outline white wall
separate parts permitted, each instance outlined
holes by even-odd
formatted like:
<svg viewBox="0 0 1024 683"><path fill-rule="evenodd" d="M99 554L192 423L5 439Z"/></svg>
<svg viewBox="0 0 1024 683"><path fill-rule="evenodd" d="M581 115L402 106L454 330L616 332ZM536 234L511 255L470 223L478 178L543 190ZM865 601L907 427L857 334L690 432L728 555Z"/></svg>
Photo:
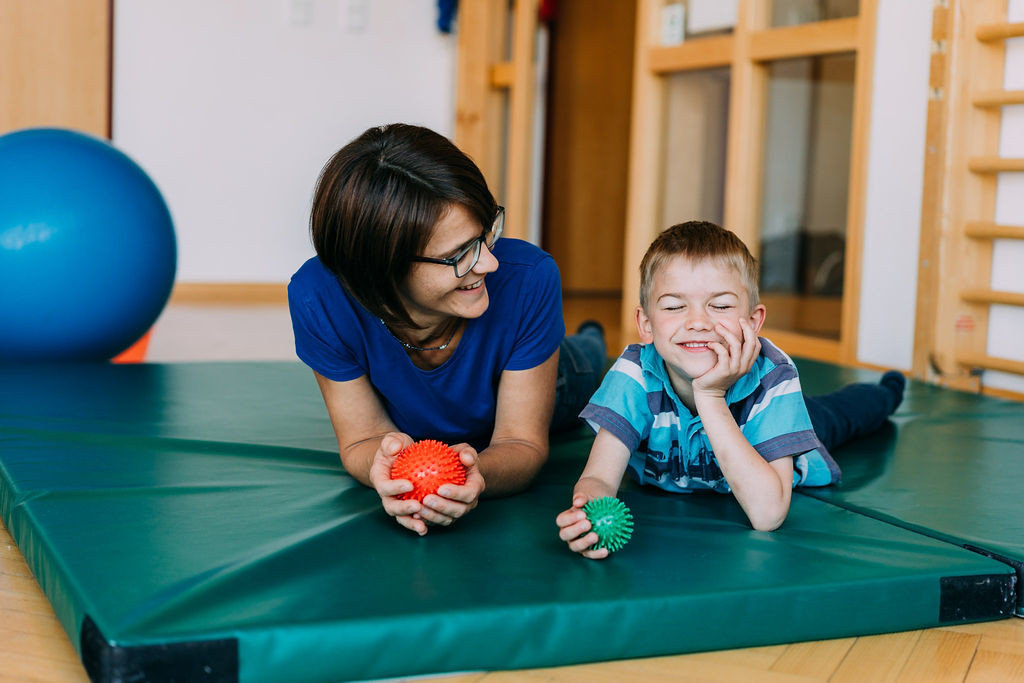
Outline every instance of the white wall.
<svg viewBox="0 0 1024 683"><path fill-rule="evenodd" d="M880 0L878 7L875 59L870 123L858 342L858 361L907 370L912 364L923 176L931 28L934 0Z"/></svg>
<svg viewBox="0 0 1024 683"><path fill-rule="evenodd" d="M115 0L113 140L147 170L164 193L175 219L179 245L178 282L285 282L302 261L312 255L307 233L309 202L317 173L331 153L369 126L399 120L422 124L451 136L454 119L455 38L436 31L436 3L417 0ZM912 361L932 0L879 0L870 127L858 360L908 370ZM998 306L991 310L989 354L1024 361L1024 311ZM1024 244L999 241L994 252L992 288L1024 292ZM1024 174L1000 176L996 221L1024 225ZM1002 154L1024 157L1024 106L1004 108ZM1006 88L1024 88L1024 39L1008 41ZM1023 379L988 371L985 384L1024 392ZM1010 21L1024 21L1024 0L1009 0Z"/></svg>
<svg viewBox="0 0 1024 683"><path fill-rule="evenodd" d="M116 0L114 8L113 142L145 168L163 192L175 220L179 249L178 282L284 282L312 252L308 236L309 205L317 173L330 155L369 126L398 121L422 124L450 136L453 130L455 37L436 30L436 3L423 0Z"/></svg>
<svg viewBox="0 0 1024 683"><path fill-rule="evenodd" d="M987 353L996 357L1024 361L1024 308L992 305L990 312ZM991 289L1024 293L1024 242L1017 240L996 240L993 252ZM1024 173L1001 173L997 182L995 221L1001 224L1024 225ZM1024 157L1024 105L1003 107L999 155L1007 157ZM1009 90L1024 89L1024 39L1016 38L1007 41L1004 75L1004 87ZM982 377L983 385L1024 393L1024 377L987 370ZM1024 22L1024 0L1009 0L1007 13L1009 22Z"/></svg>

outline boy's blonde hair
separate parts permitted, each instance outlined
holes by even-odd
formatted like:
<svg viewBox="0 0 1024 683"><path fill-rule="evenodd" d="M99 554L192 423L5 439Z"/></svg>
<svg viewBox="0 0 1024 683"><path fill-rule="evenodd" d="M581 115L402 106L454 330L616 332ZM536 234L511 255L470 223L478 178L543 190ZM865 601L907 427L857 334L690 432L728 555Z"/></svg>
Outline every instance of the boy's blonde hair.
<svg viewBox="0 0 1024 683"><path fill-rule="evenodd" d="M758 263L742 241L732 232L708 221L689 221L671 227L660 233L647 249L640 266L641 281L640 288L640 303L646 312L655 273L670 257L683 256L691 260L711 259L734 269L740 276L749 294L751 309L759 303L758 280L759 274Z"/></svg>

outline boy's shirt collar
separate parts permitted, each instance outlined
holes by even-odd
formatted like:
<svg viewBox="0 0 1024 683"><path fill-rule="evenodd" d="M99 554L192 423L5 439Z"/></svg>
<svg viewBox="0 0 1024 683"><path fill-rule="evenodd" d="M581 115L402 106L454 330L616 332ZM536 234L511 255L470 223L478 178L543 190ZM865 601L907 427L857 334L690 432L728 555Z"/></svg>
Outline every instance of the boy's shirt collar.
<svg viewBox="0 0 1024 683"><path fill-rule="evenodd" d="M762 351L755 360L754 364L750 371L740 378L727 390L725 398L727 404L732 404L742 400L754 393L760 385L762 379L775 365L764 356L764 347L767 341L763 338L759 338L762 345ZM677 403L685 408L674 387L671 382L665 363L653 344L642 344L640 352L641 369L644 373L651 375L663 385Z"/></svg>

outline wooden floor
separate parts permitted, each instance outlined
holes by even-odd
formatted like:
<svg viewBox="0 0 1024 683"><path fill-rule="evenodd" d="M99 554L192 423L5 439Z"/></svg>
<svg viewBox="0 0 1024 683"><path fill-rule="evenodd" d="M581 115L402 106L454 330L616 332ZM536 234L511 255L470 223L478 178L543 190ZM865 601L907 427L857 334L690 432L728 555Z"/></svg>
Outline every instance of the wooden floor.
<svg viewBox="0 0 1024 683"><path fill-rule="evenodd" d="M1024 619L1014 618L999 621L891 634L785 645L534 670L480 673L430 679L462 683L513 681L719 681L849 681L857 683L879 681L1024 681ZM88 679L72 645L6 529L0 526L0 681L84 682ZM622 637L612 632L609 637Z"/></svg>

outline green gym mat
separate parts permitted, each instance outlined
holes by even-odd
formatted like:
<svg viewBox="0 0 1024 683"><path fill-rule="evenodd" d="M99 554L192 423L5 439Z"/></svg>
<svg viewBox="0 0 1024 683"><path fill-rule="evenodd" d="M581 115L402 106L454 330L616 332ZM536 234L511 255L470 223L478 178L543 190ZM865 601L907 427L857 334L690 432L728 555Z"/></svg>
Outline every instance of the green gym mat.
<svg viewBox="0 0 1024 683"><path fill-rule="evenodd" d="M919 382L909 382L905 400L885 431L841 448L834 454L844 473L839 486L800 490L807 495L1001 560L1017 569L1019 586L1024 577L1024 499L1021 495L1021 484L1024 480L1024 403L950 390ZM806 360L799 362L803 388L810 393L829 390L849 381L878 378L876 374ZM1024 617L1024 591L1018 590L1017 613Z"/></svg>
<svg viewBox="0 0 1024 683"><path fill-rule="evenodd" d="M367 679L470 670L527 668L878 633L1006 617L1015 603L1015 571L1004 563L809 497L796 496L787 523L776 533L753 532L733 498L715 495L669 496L628 486L620 496L632 509L637 530L626 547L602 563L573 556L557 537L554 516L565 506L590 444L585 430L556 437L550 460L533 488L519 496L487 501L451 529L434 529L423 539L400 528L381 511L378 497L343 473L323 406L309 369L293 363L210 363L206 364L0 367L0 513L94 680L184 680L305 681Z"/></svg>

